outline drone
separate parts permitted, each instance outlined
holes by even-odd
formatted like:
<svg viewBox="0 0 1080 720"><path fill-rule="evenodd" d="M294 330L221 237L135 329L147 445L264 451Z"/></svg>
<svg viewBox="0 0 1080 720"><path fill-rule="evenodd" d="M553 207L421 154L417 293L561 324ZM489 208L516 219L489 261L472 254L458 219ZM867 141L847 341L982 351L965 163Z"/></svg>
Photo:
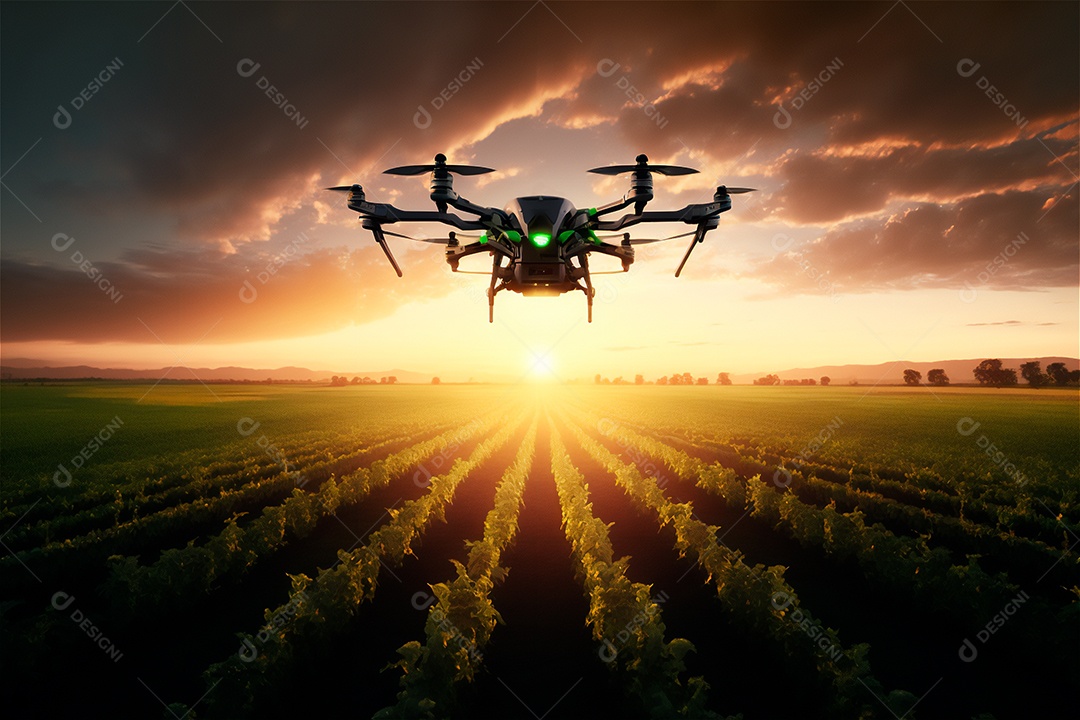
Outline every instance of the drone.
<svg viewBox="0 0 1080 720"><path fill-rule="evenodd" d="M694 236L674 275L678 278L695 246L703 242L707 233L717 227L720 214L731 209L731 195L750 192L755 188L717 186L711 203L690 204L678 210L645 211L646 204L654 198L652 174L675 176L698 173L694 168L649 163L646 154L637 155L635 165L617 165L594 168L587 172L611 176L630 174L630 189L621 199L598 208L578 209L566 198L541 195L514 198L503 210L480 206L460 196L453 188L454 175L471 176L494 172L492 168L447 163L445 154L436 154L433 164L409 165L385 169L384 174L407 176L430 174L430 196L438 211L402 210L390 204L369 202L361 185L337 186L327 190L347 193L347 208L359 213L363 228L369 230L400 278L403 274L387 243L387 236L445 245L445 258L453 272L488 275L484 272L458 270L461 258L486 252L493 258L488 290L489 322L493 322L495 296L504 289L527 296L555 296L578 289L586 295L590 324L595 293L591 275L626 273L634 261L634 246ZM692 231L664 238L632 238L628 232L606 237L596 233L614 233L639 223L680 222L696 226ZM409 222L441 223L463 231L480 231L476 236L449 231L446 238L413 237L388 230L383 226ZM620 259L622 271L590 272L589 257L594 252ZM632 206L634 211L615 219L601 219ZM448 211L448 207L470 216L473 220ZM605 241L618 239L617 245Z"/></svg>

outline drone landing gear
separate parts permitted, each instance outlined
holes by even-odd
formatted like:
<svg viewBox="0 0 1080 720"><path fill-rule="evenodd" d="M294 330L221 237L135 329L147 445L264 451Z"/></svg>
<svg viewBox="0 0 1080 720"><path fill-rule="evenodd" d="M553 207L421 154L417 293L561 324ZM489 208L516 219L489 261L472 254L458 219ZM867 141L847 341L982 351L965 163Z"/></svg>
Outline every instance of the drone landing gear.
<svg viewBox="0 0 1080 720"><path fill-rule="evenodd" d="M493 323L493 315L494 299L498 290L496 286L502 262L502 257L499 253L494 253L492 270L490 284L487 292L489 308L489 323Z"/></svg>
<svg viewBox="0 0 1080 720"><path fill-rule="evenodd" d="M579 256L579 262L585 284L585 288L581 288L585 293L587 298L588 316L588 322L592 323L592 316L593 302L595 295L595 289L592 285L591 278L588 266L588 256L584 254Z"/></svg>

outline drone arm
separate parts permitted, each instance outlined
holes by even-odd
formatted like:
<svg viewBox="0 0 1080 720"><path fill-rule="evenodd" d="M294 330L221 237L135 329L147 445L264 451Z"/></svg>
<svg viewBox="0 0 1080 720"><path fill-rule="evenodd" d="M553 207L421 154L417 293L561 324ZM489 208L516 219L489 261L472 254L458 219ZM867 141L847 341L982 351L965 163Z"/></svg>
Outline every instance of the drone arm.
<svg viewBox="0 0 1080 720"><path fill-rule="evenodd" d="M390 204L351 201L349 207L360 214L363 219L379 224L390 224L398 222L436 222L451 225L462 230L486 230L486 225L478 220L467 220L451 213L432 211L416 211L399 209Z"/></svg>
<svg viewBox="0 0 1080 720"><path fill-rule="evenodd" d="M621 200L609 203L596 209L594 216L597 217L615 212L634 204L634 198L629 194L623 196Z"/></svg>
<svg viewBox="0 0 1080 720"><path fill-rule="evenodd" d="M631 215L625 215L617 220L602 222L598 222L595 229L601 231L615 231L644 222L683 222L689 224L699 223L709 218L713 218L726 211L731 209L730 197L726 197L711 203L688 205L680 210L666 211L649 211Z"/></svg>
<svg viewBox="0 0 1080 720"><path fill-rule="evenodd" d="M457 209L463 212L474 214L485 220L497 215L502 216L502 214L499 210L480 206L454 193L452 198L447 198L448 204Z"/></svg>

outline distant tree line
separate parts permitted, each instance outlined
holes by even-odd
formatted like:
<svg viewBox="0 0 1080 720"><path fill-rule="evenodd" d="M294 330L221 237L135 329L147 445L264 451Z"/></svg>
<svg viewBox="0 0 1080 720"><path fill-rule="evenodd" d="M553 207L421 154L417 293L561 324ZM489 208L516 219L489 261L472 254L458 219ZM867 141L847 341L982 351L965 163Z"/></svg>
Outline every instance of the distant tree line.
<svg viewBox="0 0 1080 720"><path fill-rule="evenodd" d="M980 385L992 387L1017 386L1021 377L1032 387L1080 385L1080 370L1068 370L1063 362L1050 363L1044 372L1039 361L1032 361L1021 364L1019 371L1004 367L1000 359L986 359L973 369L973 375ZM752 381L754 386L829 386L832 380L828 375L818 378L782 379L776 374L768 374ZM695 377L689 372L662 376L654 381L656 385L709 385L708 377ZM926 384L934 386L948 386L952 382L943 368L929 369L926 375ZM910 368L903 371L903 382L909 386L923 385L923 373ZM631 384L621 376L610 379L596 373L594 380L595 384L618 385ZM720 372L714 382L718 385L733 385L729 372ZM636 374L632 384L637 385L650 384L642 374ZM852 381L851 385L858 385L857 381Z"/></svg>
<svg viewBox="0 0 1080 720"><path fill-rule="evenodd" d="M1019 374L1031 387L1042 387L1051 385L1064 386L1080 384L1080 370L1069 371L1063 362L1050 363L1044 372L1039 361L1031 361L1021 364ZM1019 380L1017 370L1003 367L1001 359L987 359L979 363L972 372L979 385L991 387L1006 387L1018 385ZM927 375L927 383L936 386L945 386L950 384L950 380L943 369L931 369ZM921 384L923 374L913 369L906 369L903 376L905 384L912 386Z"/></svg>
<svg viewBox="0 0 1080 720"><path fill-rule="evenodd" d="M330 383L331 387L340 387L352 385L389 384L393 384L397 383L397 377L393 376L381 377L378 381L366 376L362 378L358 376L354 376L351 380L345 376L341 376L333 375Z"/></svg>

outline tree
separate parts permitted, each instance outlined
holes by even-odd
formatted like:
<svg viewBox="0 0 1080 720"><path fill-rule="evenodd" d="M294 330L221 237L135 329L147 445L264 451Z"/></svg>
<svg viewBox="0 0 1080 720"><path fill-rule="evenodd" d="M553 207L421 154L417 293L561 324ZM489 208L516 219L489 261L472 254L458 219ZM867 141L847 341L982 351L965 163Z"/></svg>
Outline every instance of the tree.
<svg viewBox="0 0 1080 720"><path fill-rule="evenodd" d="M1021 374L1031 387L1040 387L1049 383L1048 375L1044 374L1041 368L1041 363L1038 361L1032 361L1021 364Z"/></svg>
<svg viewBox="0 0 1080 720"><path fill-rule="evenodd" d="M395 384L397 381L397 377L395 376L389 376L387 379L387 384Z"/></svg>
<svg viewBox="0 0 1080 720"><path fill-rule="evenodd" d="M823 386L828 386L831 381L831 378L827 376L822 376L820 379L820 385Z"/></svg>
<svg viewBox="0 0 1080 720"><path fill-rule="evenodd" d="M656 384L659 385L667 385L668 383L668 378L667 376L663 376L658 379L657 378Z"/></svg>
<svg viewBox="0 0 1080 720"><path fill-rule="evenodd" d="M601 374L598 373L594 376L594 380L595 384L601 384L602 380Z"/></svg>
<svg viewBox="0 0 1080 720"><path fill-rule="evenodd" d="M431 383L431 384L436 385L442 384L440 378L436 376L432 378Z"/></svg>
<svg viewBox="0 0 1080 720"><path fill-rule="evenodd" d="M757 379L753 381L753 384L758 385L780 385L781 381L777 374L769 374L765 376Z"/></svg>
<svg viewBox="0 0 1080 720"><path fill-rule="evenodd" d="M708 383L708 378L706 377L699 377L701 378L697 378L696 384L699 385L707 385Z"/></svg>
<svg viewBox="0 0 1080 720"><path fill-rule="evenodd" d="M1063 386L1069 382L1069 372L1063 362L1056 362L1048 365L1046 369L1046 374L1056 385Z"/></svg>
<svg viewBox="0 0 1080 720"><path fill-rule="evenodd" d="M719 373L716 383L720 385L731 385L733 384L729 374L730 373L724 372Z"/></svg>
<svg viewBox="0 0 1080 720"><path fill-rule="evenodd" d="M1002 362L998 359L988 359L981 362L973 371L974 376L981 385L985 385L997 387L1012 385L1017 385L1017 378L1015 370L1002 368Z"/></svg>
<svg viewBox="0 0 1080 720"><path fill-rule="evenodd" d="M645 379L643 375L639 374L635 375L635 385L641 385L645 384Z"/></svg>
<svg viewBox="0 0 1080 720"><path fill-rule="evenodd" d="M911 386L919 385L922 378L921 372L910 369L906 369L903 375L905 384Z"/></svg>
<svg viewBox="0 0 1080 720"><path fill-rule="evenodd" d="M945 386L949 385L949 379L943 369L932 369L928 371L927 380L931 385L940 386Z"/></svg>

